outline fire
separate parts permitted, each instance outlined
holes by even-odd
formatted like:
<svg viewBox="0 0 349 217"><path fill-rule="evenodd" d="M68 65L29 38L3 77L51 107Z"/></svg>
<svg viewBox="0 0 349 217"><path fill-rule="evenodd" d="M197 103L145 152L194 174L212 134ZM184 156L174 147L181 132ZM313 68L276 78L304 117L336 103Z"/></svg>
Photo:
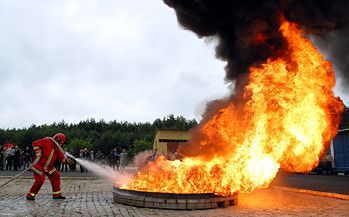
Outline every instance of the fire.
<svg viewBox="0 0 349 217"><path fill-rule="evenodd" d="M257 33L254 39L254 43L265 43L267 39L265 35L261 32Z"/></svg>
<svg viewBox="0 0 349 217"><path fill-rule="evenodd" d="M235 192L249 192L259 188L267 187L273 179L280 168L293 172L304 172L312 170L317 164L327 149L331 140L337 133L341 114L343 110L343 104L339 98L334 96L332 90L335 84L334 73L330 62L325 60L309 40L303 37L303 32L294 24L283 20L280 30L288 45L283 56L276 59L270 59L264 64L250 68L249 82L239 100L232 100L208 120L204 121L191 137L199 138L194 140L187 148L198 148L206 153L195 156L186 157L182 160L169 161L161 157L154 162L150 162L145 169L139 172L130 183L122 188L144 191L180 193L203 193L212 192L223 195L229 195Z"/></svg>

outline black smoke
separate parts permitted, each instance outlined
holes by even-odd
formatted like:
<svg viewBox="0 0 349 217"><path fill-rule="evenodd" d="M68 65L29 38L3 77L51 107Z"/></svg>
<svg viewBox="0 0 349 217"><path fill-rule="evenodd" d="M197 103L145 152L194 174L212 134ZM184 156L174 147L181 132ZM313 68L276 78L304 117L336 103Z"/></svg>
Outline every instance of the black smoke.
<svg viewBox="0 0 349 217"><path fill-rule="evenodd" d="M347 26L338 30L332 31L328 33L323 36L314 38L315 43L331 62L334 66L334 70L338 76L337 82L339 82L340 87L344 92L348 92L349 80L349 37L348 39L349 33L349 26Z"/></svg>
<svg viewBox="0 0 349 217"><path fill-rule="evenodd" d="M336 56L335 66L341 74L342 79L349 81L349 64L348 55L349 39L347 31L340 31L347 26L349 18L349 1L345 0L262 0L255 1L245 0L163 0L167 5L175 10L179 23L186 29L193 31L200 37L215 37L219 40L216 49L216 57L227 62L226 69L226 80L245 83L239 79L247 73L250 66L257 66L261 63L265 62L268 58L276 58L284 54L287 44L279 31L281 17L298 24L310 35L315 35L320 38L323 38L322 43L326 49L329 55ZM329 40L332 32L336 41Z"/></svg>

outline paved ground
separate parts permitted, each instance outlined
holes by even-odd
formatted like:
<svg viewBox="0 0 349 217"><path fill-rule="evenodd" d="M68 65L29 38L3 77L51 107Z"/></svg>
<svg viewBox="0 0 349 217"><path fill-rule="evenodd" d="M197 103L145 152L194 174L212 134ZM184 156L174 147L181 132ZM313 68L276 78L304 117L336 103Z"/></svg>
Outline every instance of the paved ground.
<svg viewBox="0 0 349 217"><path fill-rule="evenodd" d="M281 171L273 181L271 185L274 186L278 186L298 188L319 191L324 192L328 192L349 195L349 176L335 176L317 175L313 175L293 174L285 173Z"/></svg>
<svg viewBox="0 0 349 217"><path fill-rule="evenodd" d="M326 192L336 193L349 195L349 176L337 176L315 175L291 174L280 171L277 176L274 180L271 185L276 186L288 187L305 189ZM73 172L61 172L61 177L71 177L78 178L82 177L95 178L94 174L90 172L89 173ZM11 177L15 175L20 171L0 171L0 177L5 176ZM27 172L22 176L29 178L33 177L32 172ZM129 172L136 171L136 168L128 167L127 170Z"/></svg>
<svg viewBox="0 0 349 217"><path fill-rule="evenodd" d="M189 216L193 217L206 216L310 216L349 216L349 201L298 193L282 191L275 189L267 189L258 191L251 194L239 194L239 206L211 210L197 211L180 211L153 209L139 208L117 204L112 201L111 187L111 183L105 180L87 180L74 178L74 179L62 179L62 190L67 199L63 201L58 201L51 199L49 182L46 182L35 201L29 201L25 200L24 196L34 180L28 179L22 179L16 180L0 190L0 216L105 216ZM8 179L0 178L0 184Z"/></svg>
<svg viewBox="0 0 349 217"><path fill-rule="evenodd" d="M76 172L60 172L61 177L95 177L95 175L91 172L86 173ZM7 177L13 176L21 172L22 171L0 171L0 177L5 176L9 176ZM21 176L26 177L33 177L33 175L31 171L27 171Z"/></svg>

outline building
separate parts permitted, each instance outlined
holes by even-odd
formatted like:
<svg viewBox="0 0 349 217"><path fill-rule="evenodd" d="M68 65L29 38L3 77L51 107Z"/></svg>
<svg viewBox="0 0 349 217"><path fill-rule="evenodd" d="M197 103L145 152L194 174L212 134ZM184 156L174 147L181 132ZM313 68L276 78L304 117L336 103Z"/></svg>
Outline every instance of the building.
<svg viewBox="0 0 349 217"><path fill-rule="evenodd" d="M179 145L184 143L188 141L189 139L189 132L185 130L167 129L158 129L156 132L155 138L154 139L153 150L157 149L157 152L161 153L176 152L177 149Z"/></svg>
<svg viewBox="0 0 349 217"><path fill-rule="evenodd" d="M338 134L333 140L331 146L331 150L332 166L334 170L335 174L340 172L349 174L349 129L342 129L344 130L339 130Z"/></svg>

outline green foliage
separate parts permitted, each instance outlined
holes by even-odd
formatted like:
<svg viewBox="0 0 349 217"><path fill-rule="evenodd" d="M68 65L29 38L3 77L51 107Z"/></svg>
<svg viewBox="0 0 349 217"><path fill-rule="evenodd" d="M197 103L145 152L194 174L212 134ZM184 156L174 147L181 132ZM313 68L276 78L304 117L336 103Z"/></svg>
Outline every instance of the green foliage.
<svg viewBox="0 0 349 217"><path fill-rule="evenodd" d="M82 149L86 148L90 150L93 149L93 145L90 141L82 139L75 138L70 141L69 142L64 148L66 149L64 150L69 150L69 151L73 150L73 151L77 152L81 149Z"/></svg>
<svg viewBox="0 0 349 217"><path fill-rule="evenodd" d="M49 125L44 124L39 126L33 125L28 128L18 129L0 129L0 146L6 142L19 144L17 145L22 148L40 138L51 136L58 132L64 133L68 138L68 142L63 148L67 150L78 149L86 147L91 150L100 150L106 154L110 152L110 150L115 148L120 152L124 149L129 150L129 154L132 155L147 149L151 149L156 129L176 129L187 130L197 125L197 121L195 119L189 120L181 116L176 117L171 114L161 119L159 118L152 123L147 122L143 123L136 123L112 121L107 123L103 120L97 121L94 119L88 119L75 124L68 124L63 121Z"/></svg>
<svg viewBox="0 0 349 217"><path fill-rule="evenodd" d="M141 140L136 139L133 143L130 150L129 150L128 154L131 156L133 156L140 152L147 150L151 150L153 145L152 144L150 141L145 140L141 139Z"/></svg>
<svg viewBox="0 0 349 217"><path fill-rule="evenodd" d="M162 119L156 119L153 123L156 129L173 129L186 130L191 128L197 125L198 124L196 120L195 119L191 120L188 120L186 119L182 116L174 117L174 115L172 114Z"/></svg>

